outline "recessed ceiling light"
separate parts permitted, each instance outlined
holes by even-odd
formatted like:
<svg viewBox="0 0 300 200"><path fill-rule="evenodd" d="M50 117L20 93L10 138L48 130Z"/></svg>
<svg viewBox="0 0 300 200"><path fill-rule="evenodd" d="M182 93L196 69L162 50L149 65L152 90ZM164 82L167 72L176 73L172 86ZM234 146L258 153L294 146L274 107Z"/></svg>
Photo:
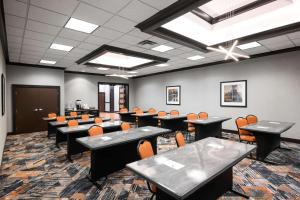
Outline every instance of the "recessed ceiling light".
<svg viewBox="0 0 300 200"><path fill-rule="evenodd" d="M115 66L120 67L129 68L133 67L147 63L152 62L153 60L142 58L131 56L126 55L112 52L107 52L94 59L89 61L88 63L98 64L105 65Z"/></svg>
<svg viewBox="0 0 300 200"><path fill-rule="evenodd" d="M40 63L45 64L49 64L53 65L57 62L56 61L44 60L40 60Z"/></svg>
<svg viewBox="0 0 300 200"><path fill-rule="evenodd" d="M87 33L91 33L92 32L97 28L99 27L98 25L83 21L78 19L72 18L70 18L70 19L65 26L65 28L67 28L83 32Z"/></svg>
<svg viewBox="0 0 300 200"><path fill-rule="evenodd" d="M195 56L188 57L187 59L192 60L197 60L205 58L205 57L199 55L195 55Z"/></svg>
<svg viewBox="0 0 300 200"><path fill-rule="evenodd" d="M173 49L175 48L171 47L165 45L162 45L158 46L151 49L153 50L161 52L165 52Z"/></svg>
<svg viewBox="0 0 300 200"><path fill-rule="evenodd" d="M261 44L257 42L250 42L252 43L241 44L243 45L238 45L237 47L242 50L253 48L261 46Z"/></svg>
<svg viewBox="0 0 300 200"><path fill-rule="evenodd" d="M165 63L154 65L159 67L163 67L170 66L168 64Z"/></svg>
<svg viewBox="0 0 300 200"><path fill-rule="evenodd" d="M52 43L50 47L52 49L54 49L64 51L71 51L73 47L71 46L64 45L55 43Z"/></svg>
<svg viewBox="0 0 300 200"><path fill-rule="evenodd" d="M101 67L96 68L99 70L109 70L109 68Z"/></svg>
<svg viewBox="0 0 300 200"><path fill-rule="evenodd" d="M129 71L126 73L135 74L139 72L136 71Z"/></svg>

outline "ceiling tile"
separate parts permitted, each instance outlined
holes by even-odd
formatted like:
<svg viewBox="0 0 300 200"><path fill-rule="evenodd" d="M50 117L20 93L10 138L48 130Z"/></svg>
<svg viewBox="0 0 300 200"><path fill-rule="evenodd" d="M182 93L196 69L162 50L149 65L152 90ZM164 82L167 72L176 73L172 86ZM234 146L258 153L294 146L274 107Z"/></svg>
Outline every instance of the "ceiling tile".
<svg viewBox="0 0 300 200"><path fill-rule="evenodd" d="M13 43L21 43L23 39L23 37L16 36L12 35L7 35L7 41Z"/></svg>
<svg viewBox="0 0 300 200"><path fill-rule="evenodd" d="M61 27L65 25L68 19L68 17L64 15L50 11L33 6L30 6L29 11L28 18L31 19L41 22L53 25L60 26L62 26Z"/></svg>
<svg viewBox="0 0 300 200"><path fill-rule="evenodd" d="M83 43L85 42L81 43L78 47L78 48L87 50L91 51L96 49L100 46L91 44L87 43Z"/></svg>
<svg viewBox="0 0 300 200"><path fill-rule="evenodd" d="M37 46L37 47L48 48L50 46L50 42L46 42L35 40L28 38L24 38L23 43L23 44Z"/></svg>
<svg viewBox="0 0 300 200"><path fill-rule="evenodd" d="M22 37L23 35L24 30L22 29L9 26L6 26L6 29L7 35L10 35Z"/></svg>
<svg viewBox="0 0 300 200"><path fill-rule="evenodd" d="M108 39L97 37L92 35L88 37L85 41L86 42L92 44L102 45L107 43L111 41Z"/></svg>
<svg viewBox="0 0 300 200"><path fill-rule="evenodd" d="M103 25L106 27L111 28L120 32L126 33L127 32L128 32L133 29L136 24L137 23L135 23L131 21L118 16L114 16L113 18L108 21L108 22Z"/></svg>
<svg viewBox="0 0 300 200"><path fill-rule="evenodd" d="M81 41L82 41L87 38L89 34L83 33L78 31L70 30L72 29L63 28L59 35L61 37L74 40Z"/></svg>
<svg viewBox="0 0 300 200"><path fill-rule="evenodd" d="M33 5L53 11L66 15L71 15L74 9L75 9L79 2L76 0L39 0L32 0L29 2Z"/></svg>
<svg viewBox="0 0 300 200"><path fill-rule="evenodd" d="M3 5L4 3L4 7L5 13L6 13L21 17L26 17L27 13L27 5L21 2L19 2L15 0L4 0Z"/></svg>
<svg viewBox="0 0 300 200"><path fill-rule="evenodd" d="M72 16L72 17L91 23L99 25L101 25L108 21L113 15L107 12L102 10L88 5L84 3L80 3L80 4L75 11Z"/></svg>
<svg viewBox="0 0 300 200"><path fill-rule="evenodd" d="M293 42L296 46L300 46L300 39L294 39Z"/></svg>
<svg viewBox="0 0 300 200"><path fill-rule="evenodd" d="M291 39L299 39L300 37L300 31L296 32L288 34L286 35Z"/></svg>
<svg viewBox="0 0 300 200"><path fill-rule="evenodd" d="M31 30L36 32L45 33L51 35L55 35L59 32L60 28L55 26L50 25L38 22L30 20L27 21L27 25L26 29Z"/></svg>
<svg viewBox="0 0 300 200"><path fill-rule="evenodd" d="M118 41L132 45L136 45L143 40L141 39L133 36L127 35L125 35L121 37L116 41Z"/></svg>
<svg viewBox="0 0 300 200"><path fill-rule="evenodd" d="M133 28L135 29L133 30L128 33L129 35L137 37L143 39L147 39L151 37L152 37L152 35L142 32L138 29L137 28Z"/></svg>
<svg viewBox="0 0 300 200"><path fill-rule="evenodd" d="M149 39L149 40L157 43L156 47L157 46L163 44L165 44L169 41L153 36L150 38Z"/></svg>
<svg viewBox="0 0 300 200"><path fill-rule="evenodd" d="M129 44L118 41L112 41L114 42L110 42L109 45L122 48L126 48L130 46Z"/></svg>
<svg viewBox="0 0 300 200"><path fill-rule="evenodd" d="M34 56L40 56L40 57L44 55L45 54L45 50L41 51L36 51L24 50L24 49L23 47L22 53L25 54L31 55Z"/></svg>
<svg viewBox="0 0 300 200"><path fill-rule="evenodd" d="M96 31L94 31L93 35L94 35L105 38L111 39L113 40L118 38L122 36L125 33L120 32L107 28L103 27L99 27Z"/></svg>
<svg viewBox="0 0 300 200"><path fill-rule="evenodd" d="M153 15L159 11L137 0L135 0L130 3L124 8L119 12L119 15L132 20L136 22L140 22L145 20Z"/></svg>
<svg viewBox="0 0 300 200"><path fill-rule="evenodd" d="M260 53L269 52L269 51L266 47L262 46L257 47L253 48L252 48L244 50L242 50L248 54L252 54L251 55Z"/></svg>
<svg viewBox="0 0 300 200"><path fill-rule="evenodd" d="M5 18L6 25L13 26L11 27L24 28L25 26L25 22L26 22L25 18L23 18L7 14L6 13Z"/></svg>
<svg viewBox="0 0 300 200"><path fill-rule="evenodd" d="M84 56L90 53L90 51L88 50L77 48L76 48L72 50L72 54L74 55L78 55L83 57Z"/></svg>
<svg viewBox="0 0 300 200"><path fill-rule="evenodd" d="M36 52L45 52L48 47L40 47L32 45L27 44L23 44L22 49L23 52L29 51Z"/></svg>
<svg viewBox="0 0 300 200"><path fill-rule="evenodd" d="M282 49L294 47L295 46L292 42L288 42L286 41L284 42L276 43L265 45L267 48L273 51Z"/></svg>
<svg viewBox="0 0 300 200"><path fill-rule="evenodd" d="M32 31L26 30L25 32L25 36L23 37L32 39L37 40L48 42L49 42L53 41L54 37L55 36L45 34Z"/></svg>
<svg viewBox="0 0 300 200"><path fill-rule="evenodd" d="M132 0L82 0L82 1L90 4L97 7L113 13L116 13L129 3Z"/></svg>
<svg viewBox="0 0 300 200"><path fill-rule="evenodd" d="M80 42L78 41L67 39L59 37L58 37L52 42L55 43L65 45L71 46L73 47L77 47L75 46L79 45Z"/></svg>
<svg viewBox="0 0 300 200"><path fill-rule="evenodd" d="M130 46L126 49L128 49L133 51L142 52L146 51L146 49L138 47L139 46Z"/></svg>
<svg viewBox="0 0 300 200"><path fill-rule="evenodd" d="M278 43L289 42L289 40L287 36L283 35L282 36L278 36L276 37L270 38L263 40L257 41L261 44L266 45L272 44L270 45Z"/></svg>
<svg viewBox="0 0 300 200"><path fill-rule="evenodd" d="M170 50L164 53L171 55L179 55L184 53L186 52L180 49L174 49Z"/></svg>
<svg viewBox="0 0 300 200"><path fill-rule="evenodd" d="M155 8L160 10L165 8L177 1L178 0L139 0L141 1L149 5L150 5Z"/></svg>

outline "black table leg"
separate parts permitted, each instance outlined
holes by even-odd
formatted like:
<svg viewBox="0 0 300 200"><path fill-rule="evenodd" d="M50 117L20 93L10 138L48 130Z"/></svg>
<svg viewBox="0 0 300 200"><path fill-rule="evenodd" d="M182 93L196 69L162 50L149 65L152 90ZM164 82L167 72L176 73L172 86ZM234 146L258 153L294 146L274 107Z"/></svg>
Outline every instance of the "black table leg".
<svg viewBox="0 0 300 200"><path fill-rule="evenodd" d="M158 126L158 120L153 118L153 116L145 116L143 117L139 117L138 120L138 127L149 126Z"/></svg>
<svg viewBox="0 0 300 200"><path fill-rule="evenodd" d="M57 129L56 131L56 146L59 147L59 143L66 141L67 139L66 135L65 135L59 131Z"/></svg>
<svg viewBox="0 0 300 200"><path fill-rule="evenodd" d="M253 132L254 136L255 136L257 145L256 154L257 159L264 162L264 159L275 149L279 147L280 147L280 135L271 134L257 133Z"/></svg>
<svg viewBox="0 0 300 200"><path fill-rule="evenodd" d="M55 127L53 127L49 122L48 125L48 132L47 136L50 137L50 136L55 134Z"/></svg>
<svg viewBox="0 0 300 200"><path fill-rule="evenodd" d="M175 120L161 120L161 126L162 128L171 129L173 132L178 131L185 131L187 128L187 123L184 122L185 119L175 119L177 120L173 119Z"/></svg>
<svg viewBox="0 0 300 200"><path fill-rule="evenodd" d="M196 141L209 137L216 137L221 138L222 136L222 123L215 123L211 124L204 125L200 124L194 124L195 128L195 141Z"/></svg>
<svg viewBox="0 0 300 200"><path fill-rule="evenodd" d="M88 150L88 149L76 141L76 137L77 138L88 136L87 132L85 131L82 132L74 133L67 134L67 158L71 163L72 161L72 155L78 154Z"/></svg>

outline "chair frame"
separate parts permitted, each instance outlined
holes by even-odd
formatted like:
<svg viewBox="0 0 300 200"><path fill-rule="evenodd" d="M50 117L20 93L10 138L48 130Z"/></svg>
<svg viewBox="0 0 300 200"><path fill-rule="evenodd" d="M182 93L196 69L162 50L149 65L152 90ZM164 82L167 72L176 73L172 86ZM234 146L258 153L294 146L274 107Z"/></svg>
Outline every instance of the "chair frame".
<svg viewBox="0 0 300 200"><path fill-rule="evenodd" d="M181 131L177 131L175 135L175 140L178 148L179 147L180 147L176 138L176 135L180 133L181 133L184 139L184 136L182 132Z"/></svg>
<svg viewBox="0 0 300 200"><path fill-rule="evenodd" d="M103 131L103 127L102 127L98 125L95 125L91 126L88 130L88 134L89 134L89 130L93 128L94 127L101 127ZM90 136L91 135L89 135L89 136Z"/></svg>
<svg viewBox="0 0 300 200"><path fill-rule="evenodd" d="M252 114L250 114L245 117L245 118L248 122L247 117L253 116L257 118L257 116Z"/></svg>

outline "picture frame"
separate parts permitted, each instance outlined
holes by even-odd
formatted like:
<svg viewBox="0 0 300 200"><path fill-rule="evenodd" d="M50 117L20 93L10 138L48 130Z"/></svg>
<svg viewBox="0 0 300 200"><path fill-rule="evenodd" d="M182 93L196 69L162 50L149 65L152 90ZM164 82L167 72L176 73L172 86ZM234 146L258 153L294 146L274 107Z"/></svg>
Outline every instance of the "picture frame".
<svg viewBox="0 0 300 200"><path fill-rule="evenodd" d="M6 115L5 114L5 77L3 73L2 72L1 79L1 104L2 116Z"/></svg>
<svg viewBox="0 0 300 200"><path fill-rule="evenodd" d="M180 105L181 103L181 86L179 85L175 85L177 86L166 86L166 104L169 105Z"/></svg>
<svg viewBox="0 0 300 200"><path fill-rule="evenodd" d="M236 81L232 81L220 82L220 106L223 107L247 107L247 80L238 80Z"/></svg>

